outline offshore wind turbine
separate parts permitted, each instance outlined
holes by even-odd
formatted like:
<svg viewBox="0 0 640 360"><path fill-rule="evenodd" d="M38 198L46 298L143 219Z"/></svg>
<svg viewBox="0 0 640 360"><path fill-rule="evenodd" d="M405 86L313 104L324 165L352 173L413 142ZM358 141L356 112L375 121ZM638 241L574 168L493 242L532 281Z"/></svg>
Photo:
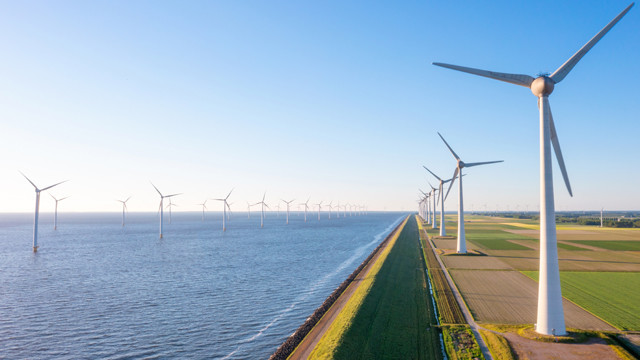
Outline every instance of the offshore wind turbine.
<svg viewBox="0 0 640 360"><path fill-rule="evenodd" d="M227 201L231 194L234 189L232 189L225 198L221 198L213 199L212 200L218 201L222 201L223 203L223 220L222 225L223 231L226 231L226 225L227 215L226 211L229 206L228 202Z"/></svg>
<svg viewBox="0 0 640 360"><path fill-rule="evenodd" d="M286 214L286 224L289 224L289 220L290 204L296 199L293 199L289 201L287 201L283 199L281 199L282 201L286 203L286 209L287 207Z"/></svg>
<svg viewBox="0 0 640 360"><path fill-rule="evenodd" d="M327 206L329 207L328 215L328 219L331 219L331 212L333 208L332 204L332 200Z"/></svg>
<svg viewBox="0 0 640 360"><path fill-rule="evenodd" d="M177 205L172 203L171 199L169 197L169 205L168 203L167 207L169 210L169 224L173 223L172 222L172 207Z"/></svg>
<svg viewBox="0 0 640 360"><path fill-rule="evenodd" d="M270 207L265 203L266 191L263 195L262 201L255 204L253 205L261 205L261 228L263 228L264 220L264 211L265 205L268 209Z"/></svg>
<svg viewBox="0 0 640 360"><path fill-rule="evenodd" d="M437 200L439 201L441 206L440 213L440 230L439 235L442 236L446 236L445 222L444 215L444 202L446 198L445 198L443 189L443 185L448 182L452 180L451 179L445 180L442 179L429 170L426 166L423 166L428 172L432 174L435 178L439 180L439 185L438 189L440 196L441 197Z"/></svg>
<svg viewBox="0 0 640 360"><path fill-rule="evenodd" d="M37 252L38 246L37 242L38 228L39 209L40 195L40 191L45 191L65 182L69 180L63 181L47 187L40 189L25 175L21 172L20 172L28 181L35 189L36 196L35 207L34 222L33 245L33 252Z"/></svg>
<svg viewBox="0 0 640 360"><path fill-rule="evenodd" d="M126 203L128 202L131 197L130 195L126 200L115 200L122 203L122 227L126 226L125 225L125 211L128 210Z"/></svg>
<svg viewBox="0 0 640 360"><path fill-rule="evenodd" d="M250 219L250 217L251 211L250 211L252 204L250 204L247 200L247 207L248 219Z"/></svg>
<svg viewBox="0 0 640 360"><path fill-rule="evenodd" d="M196 205L198 205L202 206L202 221L206 220L205 219L205 210L207 210L206 204L208 200L206 200L202 203Z"/></svg>
<svg viewBox="0 0 640 360"><path fill-rule="evenodd" d="M54 218L54 230L57 230L57 224L58 202L59 202L68 198L69 198L69 196L59 199L55 198L54 196L50 194L50 196L54 199L55 203Z"/></svg>
<svg viewBox="0 0 640 360"><path fill-rule="evenodd" d="M497 163L502 162L504 160L483 162L467 163L463 162L438 131L438 134L454 157L457 162L453 177L447 192L446 197L450 191L458 175L460 174L459 187L459 198L458 217L457 240L457 253L462 254L467 253L464 220L463 192L462 179L462 169L476 166Z"/></svg>
<svg viewBox="0 0 640 360"><path fill-rule="evenodd" d="M338 202L335 208L336 208L336 218L340 218L340 206L339 202Z"/></svg>
<svg viewBox="0 0 640 360"><path fill-rule="evenodd" d="M318 221L320 221L320 216L321 206L323 201L321 201L318 203L313 205L317 205L318 207Z"/></svg>
<svg viewBox="0 0 640 360"><path fill-rule="evenodd" d="M160 214L159 234L159 238L163 238L163 206L164 200L165 198L169 198L169 199L174 196L181 195L181 193L173 194L164 196L152 182L151 184L161 197L159 206Z"/></svg>
<svg viewBox="0 0 640 360"><path fill-rule="evenodd" d="M535 78L528 75L501 73L441 63L432 63L435 65L472 74L490 78L529 88L538 99L540 139L540 258L538 304L536 328L537 333L549 335L562 335L566 334L559 273L552 171L551 148L552 145L568 192L572 197L572 192L560 147L548 99L549 95L553 92L555 85L560 83L591 48L630 10L635 3L631 3L551 75L542 74Z"/></svg>
<svg viewBox="0 0 640 360"><path fill-rule="evenodd" d="M310 198L308 198L308 200L304 203L302 203L298 204L304 206L304 222L307 222L307 211L309 208L308 203L310 200Z"/></svg>

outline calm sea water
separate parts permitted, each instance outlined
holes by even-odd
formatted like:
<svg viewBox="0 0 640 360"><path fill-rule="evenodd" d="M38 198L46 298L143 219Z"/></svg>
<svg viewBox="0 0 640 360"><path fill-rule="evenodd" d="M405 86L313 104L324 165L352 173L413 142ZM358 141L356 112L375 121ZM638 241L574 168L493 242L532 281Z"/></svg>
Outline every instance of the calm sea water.
<svg viewBox="0 0 640 360"><path fill-rule="evenodd" d="M0 358L58 359L131 358L186 358L253 359L267 358L364 259L404 217L402 213L376 213L329 220L324 212L320 222L314 212L304 224L303 217L292 213L289 225L285 225L285 215L268 214L263 230L259 228L259 214L234 213L224 234L221 230L221 213L207 213L205 221L201 221L201 213L173 213L172 225L165 221L164 239L158 239L158 219L156 214L130 213L125 228L120 227L120 214L59 214L58 230L54 232L52 214L41 214L38 253L32 253L32 214L0 214Z"/></svg>

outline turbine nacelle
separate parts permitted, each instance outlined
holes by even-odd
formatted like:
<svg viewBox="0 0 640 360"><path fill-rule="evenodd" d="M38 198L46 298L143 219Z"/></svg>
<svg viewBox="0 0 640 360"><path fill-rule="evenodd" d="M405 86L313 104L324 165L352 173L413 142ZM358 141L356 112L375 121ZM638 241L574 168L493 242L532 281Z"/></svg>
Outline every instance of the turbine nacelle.
<svg viewBox="0 0 640 360"><path fill-rule="evenodd" d="M555 86L555 82L549 77L544 75L537 78L531 83L530 88L533 94L537 97L549 96L553 91Z"/></svg>

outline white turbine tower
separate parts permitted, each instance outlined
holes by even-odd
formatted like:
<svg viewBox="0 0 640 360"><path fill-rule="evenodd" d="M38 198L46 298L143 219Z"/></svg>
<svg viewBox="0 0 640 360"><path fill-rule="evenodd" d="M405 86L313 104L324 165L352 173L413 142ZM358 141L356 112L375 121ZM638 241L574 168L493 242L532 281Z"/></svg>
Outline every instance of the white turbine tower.
<svg viewBox="0 0 640 360"><path fill-rule="evenodd" d="M250 217L251 211L250 211L252 204L251 205L248 201L247 204L248 219L250 219Z"/></svg>
<svg viewBox="0 0 640 360"><path fill-rule="evenodd" d="M263 197L262 201L255 204L256 205L261 205L261 228L263 228L264 222L264 209L266 206L269 210L270 209L268 205L265 203L266 191L263 195Z"/></svg>
<svg viewBox="0 0 640 360"><path fill-rule="evenodd" d="M283 199L281 199L282 201L286 203L287 212L286 213L286 224L289 224L289 220L290 204L296 199L293 199L289 201L287 201Z"/></svg>
<svg viewBox="0 0 640 360"><path fill-rule="evenodd" d="M159 238L163 238L163 207L164 199L166 198L170 198L174 196L181 195L181 193L173 194L164 196L152 182L151 184L161 197L159 206L160 214L159 234Z"/></svg>
<svg viewBox="0 0 640 360"><path fill-rule="evenodd" d="M320 217L321 207L323 201L321 201L318 203L313 205L317 205L318 207L318 221L320 221Z"/></svg>
<svg viewBox="0 0 640 360"><path fill-rule="evenodd" d="M308 200L304 203L302 203L298 204L304 206L304 222L307 222L307 211L309 208L308 203L310 200L310 198L308 198Z"/></svg>
<svg viewBox="0 0 640 360"><path fill-rule="evenodd" d="M205 219L205 210L207 210L206 204L208 200L206 200L202 203L196 205L198 205L202 206L202 221L206 220Z"/></svg>
<svg viewBox="0 0 640 360"><path fill-rule="evenodd" d="M422 166L437 179L439 180L439 185L438 190L440 194L440 198L437 200L439 201L441 206L440 213L440 230L439 235L442 236L446 236L445 220L444 215L444 202L446 198L445 198L443 189L443 185L448 182L452 180L451 179L445 180L443 180L436 175L432 172L425 166Z"/></svg>
<svg viewBox="0 0 640 360"><path fill-rule="evenodd" d="M436 229L437 228L436 217L436 197L437 188L433 187L429 182L429 184L431 188L430 194L432 199L432 215L431 217L432 229Z"/></svg>
<svg viewBox="0 0 640 360"><path fill-rule="evenodd" d="M35 209L34 222L33 245L33 251L37 253L38 245L37 243L38 227L39 208L40 194L41 191L45 191L65 182L69 180L63 181L47 187L40 189L25 175L21 172L20 172L29 182L33 186L35 190L36 196Z"/></svg>
<svg viewBox="0 0 640 360"><path fill-rule="evenodd" d="M58 204L59 202L68 198L69 198L69 196L59 199L55 198L54 196L50 194L50 196L54 199L55 203L54 218L54 230L57 230L57 224Z"/></svg>
<svg viewBox="0 0 640 360"><path fill-rule="evenodd" d="M328 219L331 219L331 212L333 208L332 204L332 200L327 206L329 208L328 215Z"/></svg>
<svg viewBox="0 0 640 360"><path fill-rule="evenodd" d="M460 176L459 185L459 198L458 217L457 240L457 253L463 254L467 254L464 221L463 191L462 180L462 176ZM445 197L447 197L455 181L457 176L462 174L462 169L476 166L496 163L503 162L503 160L495 161L468 163L463 162L460 158L449 145L440 133L438 131L438 134L457 161L457 163L452 180Z"/></svg>
<svg viewBox="0 0 640 360"><path fill-rule="evenodd" d="M234 189L232 189L225 198L221 198L213 199L212 200L218 201L222 201L223 203L223 221L222 225L223 231L226 231L226 225L227 215L226 211L228 207L230 211L229 205L227 201L231 194Z"/></svg>
<svg viewBox="0 0 640 360"><path fill-rule="evenodd" d="M122 227L126 226L125 225L125 211L128 210L126 203L128 202L131 197L131 196L124 200L115 200L117 201L121 203L122 203Z"/></svg>
<svg viewBox="0 0 640 360"><path fill-rule="evenodd" d="M335 208L336 208L336 218L340 218L340 206L339 202L338 202Z"/></svg>
<svg viewBox="0 0 640 360"><path fill-rule="evenodd" d="M528 75L501 73L440 63L434 63L434 65L494 79L529 88L538 99L540 138L540 255L538 306L536 329L538 333L549 335L553 334L562 335L566 333L559 274L552 172L551 155L551 146L553 146L564 181L570 195L572 196L570 184L561 151L549 103L548 97L553 91L555 85L561 82L588 51L627 13L634 4L632 3L609 23L551 75L541 75L535 78Z"/></svg>
<svg viewBox="0 0 640 360"><path fill-rule="evenodd" d="M170 209L169 210L169 224L173 223L172 222L172 207L177 205L172 203L172 201L169 197L169 203L166 208Z"/></svg>

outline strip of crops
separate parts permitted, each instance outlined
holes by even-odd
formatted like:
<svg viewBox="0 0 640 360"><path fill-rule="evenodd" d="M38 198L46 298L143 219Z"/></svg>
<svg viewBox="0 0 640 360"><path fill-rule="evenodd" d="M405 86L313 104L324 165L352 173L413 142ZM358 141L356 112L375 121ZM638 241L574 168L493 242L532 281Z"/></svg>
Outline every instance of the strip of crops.
<svg viewBox="0 0 640 360"><path fill-rule="evenodd" d="M442 323L447 324L466 324L464 317L459 305L456 300L453 292L446 278L445 274L438 261L431 245L427 238L419 219L417 217L419 226L420 240L428 270L429 276L431 281L435 299Z"/></svg>

